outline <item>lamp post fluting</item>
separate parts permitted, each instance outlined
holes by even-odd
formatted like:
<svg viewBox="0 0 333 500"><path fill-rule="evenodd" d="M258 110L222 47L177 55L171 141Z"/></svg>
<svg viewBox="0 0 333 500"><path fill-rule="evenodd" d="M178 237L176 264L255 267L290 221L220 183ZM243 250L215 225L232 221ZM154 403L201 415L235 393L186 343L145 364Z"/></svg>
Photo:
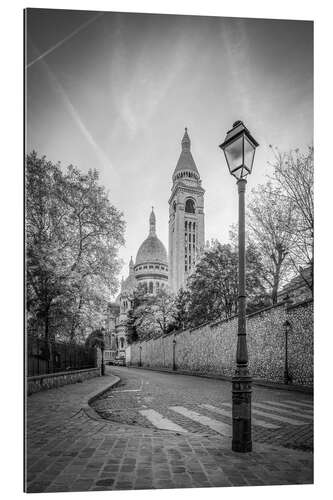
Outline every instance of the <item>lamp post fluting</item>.
<svg viewBox="0 0 333 500"><path fill-rule="evenodd" d="M252 452L251 413L251 403L252 381L248 367L248 355L246 333L246 264L245 241L245 206L246 176L251 173L252 169L255 151L258 144L241 121L236 121L228 132L225 140L220 146L224 153L230 172L237 180L239 204L238 239L238 328L236 358L236 367L232 382L232 450L238 452Z"/></svg>

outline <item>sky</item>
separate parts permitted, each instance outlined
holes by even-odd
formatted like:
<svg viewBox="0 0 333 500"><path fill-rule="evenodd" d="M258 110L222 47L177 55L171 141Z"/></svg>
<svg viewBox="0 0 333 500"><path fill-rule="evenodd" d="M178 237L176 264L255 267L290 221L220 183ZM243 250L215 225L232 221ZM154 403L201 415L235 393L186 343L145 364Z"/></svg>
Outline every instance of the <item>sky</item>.
<svg viewBox="0 0 333 500"><path fill-rule="evenodd" d="M84 171L95 167L100 173L100 181L107 189L111 203L124 213L126 223L125 244L118 252L124 263L121 275L127 276L130 256L134 258L141 243L148 235L150 210L153 205L157 220L157 234L168 249L168 204L172 183L171 178L181 150L181 140L186 126L191 140L191 149L205 189L205 240L216 239L227 243L230 224L237 222L237 191L234 178L230 176L222 151L218 147L235 120L242 120L259 143L252 174L248 179L248 192L265 181L271 170L269 163L273 160L270 143L283 151L305 147L313 143L313 22L297 21L170 15L28 9L26 28L26 152L34 150L55 162L60 161L64 168L71 163Z"/></svg>

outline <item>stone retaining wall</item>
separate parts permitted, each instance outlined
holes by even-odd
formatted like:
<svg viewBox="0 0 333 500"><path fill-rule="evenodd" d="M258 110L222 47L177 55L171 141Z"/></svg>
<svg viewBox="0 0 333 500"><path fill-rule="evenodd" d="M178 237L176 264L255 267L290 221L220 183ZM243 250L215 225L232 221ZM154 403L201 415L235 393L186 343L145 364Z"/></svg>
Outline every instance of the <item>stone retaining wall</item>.
<svg viewBox="0 0 333 500"><path fill-rule="evenodd" d="M49 389L58 387L69 384L81 382L85 380L89 379L93 377L100 376L101 372L100 366L95 368L87 369L82 370L70 371L48 374L30 377L27 378L27 394L29 395L36 392Z"/></svg>
<svg viewBox="0 0 333 500"><path fill-rule="evenodd" d="M285 355L285 329L284 322L288 319L291 325L288 341L288 360L289 370L293 383L311 386L313 382L313 302L308 301L301 304L287 308L284 303L255 313L248 316L247 323L249 362L250 371L253 377L274 382L283 382ZM140 345L141 347L141 366L173 369L173 344L175 340L175 363L177 369L197 374L232 376L235 368L235 359L237 336L237 316L227 320L223 320L203 325L195 329L181 331L144 342L131 345L128 362L132 365L140 365Z"/></svg>

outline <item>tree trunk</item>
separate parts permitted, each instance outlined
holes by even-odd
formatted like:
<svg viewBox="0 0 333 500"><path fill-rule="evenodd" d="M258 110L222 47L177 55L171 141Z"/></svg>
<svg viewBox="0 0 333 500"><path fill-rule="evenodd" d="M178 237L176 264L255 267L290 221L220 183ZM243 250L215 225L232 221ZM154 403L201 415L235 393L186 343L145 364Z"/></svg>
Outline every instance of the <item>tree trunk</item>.
<svg viewBox="0 0 333 500"><path fill-rule="evenodd" d="M277 298L280 280L280 274L282 261L282 257L279 252L279 254L278 261L276 265L275 273L273 279L272 298L272 302L274 306L277 302Z"/></svg>
<svg viewBox="0 0 333 500"><path fill-rule="evenodd" d="M70 342L73 342L75 338L75 334L77 326L77 317L82 307L82 296L80 295L79 303L77 311L73 314L71 329L70 334Z"/></svg>

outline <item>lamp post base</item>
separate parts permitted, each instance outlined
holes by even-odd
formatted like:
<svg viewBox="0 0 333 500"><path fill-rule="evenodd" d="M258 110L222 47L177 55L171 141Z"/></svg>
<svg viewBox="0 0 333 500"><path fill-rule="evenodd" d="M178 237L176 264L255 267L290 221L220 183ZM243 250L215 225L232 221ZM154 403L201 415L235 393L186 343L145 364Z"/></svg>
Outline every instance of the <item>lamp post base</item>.
<svg viewBox="0 0 333 500"><path fill-rule="evenodd" d="M238 452L252 452L251 420L251 404L252 382L252 378L248 375L235 375L232 380L232 418L233 422L232 439L232 450Z"/></svg>
<svg viewBox="0 0 333 500"><path fill-rule="evenodd" d="M292 379L288 372L288 371L285 370L284 373L284 384L286 384L287 385L292 383Z"/></svg>

